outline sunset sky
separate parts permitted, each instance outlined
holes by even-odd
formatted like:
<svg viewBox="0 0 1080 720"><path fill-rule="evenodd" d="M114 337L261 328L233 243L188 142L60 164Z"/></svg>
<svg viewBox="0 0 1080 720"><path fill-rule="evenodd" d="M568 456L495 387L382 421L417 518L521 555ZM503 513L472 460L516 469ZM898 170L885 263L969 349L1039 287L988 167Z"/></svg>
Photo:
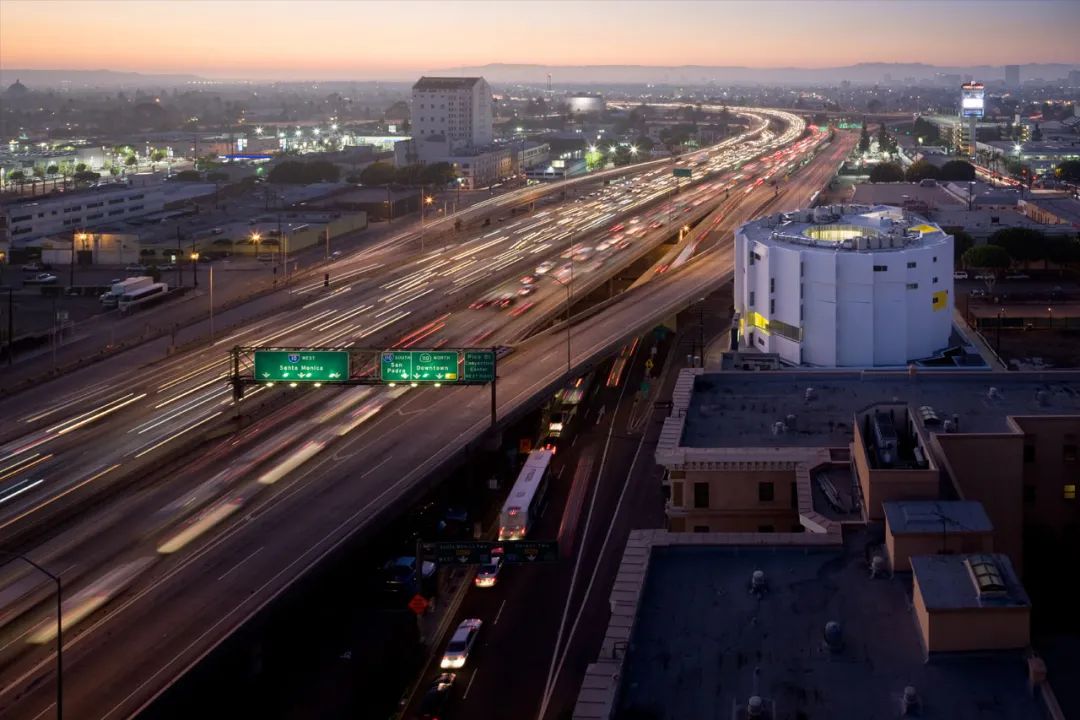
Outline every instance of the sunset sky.
<svg viewBox="0 0 1080 720"><path fill-rule="evenodd" d="M1046 2L973 0L948 2L850 0L837 2L669 2L630 0L505 2L463 1L426 2L298 1L124 0L120 1L0 0L0 68L87 69L193 73L214 78L287 79L409 79L421 71L490 63L704 65L825 67L863 62L921 62L940 65L1045 62L1080 63L1080 1L1060 0Z"/></svg>

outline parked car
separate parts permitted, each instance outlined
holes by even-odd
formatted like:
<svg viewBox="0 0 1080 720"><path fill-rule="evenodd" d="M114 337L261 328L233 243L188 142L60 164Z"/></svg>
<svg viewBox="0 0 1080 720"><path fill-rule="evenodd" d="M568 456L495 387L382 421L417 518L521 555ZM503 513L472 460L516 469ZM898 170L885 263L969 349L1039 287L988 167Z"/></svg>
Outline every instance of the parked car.
<svg viewBox="0 0 1080 720"><path fill-rule="evenodd" d="M447 646L440 663L441 669L459 669L465 666L472 648L475 644L480 629L484 622L477 618L469 618L462 621L457 628Z"/></svg>
<svg viewBox="0 0 1080 720"><path fill-rule="evenodd" d="M975 280L993 280L996 276L992 273L982 273L975 275Z"/></svg>
<svg viewBox="0 0 1080 720"><path fill-rule="evenodd" d="M1030 275L1023 273L1013 273L1009 274L1005 274L1005 280L1023 280L1030 279Z"/></svg>
<svg viewBox="0 0 1080 720"><path fill-rule="evenodd" d="M134 263L130 264L124 267L125 272L130 272L143 273L146 271L146 267L143 264Z"/></svg>
<svg viewBox="0 0 1080 720"><path fill-rule="evenodd" d="M51 270L51 266L40 262L35 261L26 264L21 267L24 272L41 272L47 270Z"/></svg>
<svg viewBox="0 0 1080 720"><path fill-rule="evenodd" d="M56 275L45 273L40 273L30 278L26 278L23 284L34 284L43 285L56 283L58 279Z"/></svg>
<svg viewBox="0 0 1080 720"><path fill-rule="evenodd" d="M954 280L965 280L969 279L969 273L963 270L954 271Z"/></svg>
<svg viewBox="0 0 1080 720"><path fill-rule="evenodd" d="M455 673L441 673L432 683L421 700L419 714L420 720L437 720L442 717L448 705L456 678Z"/></svg>
<svg viewBox="0 0 1080 720"><path fill-rule="evenodd" d="M415 578L415 558L411 556L402 556L386 562L383 567L385 587L389 590L396 590L413 587ZM427 581L434 577L436 570L435 562L423 561L421 569L422 581Z"/></svg>

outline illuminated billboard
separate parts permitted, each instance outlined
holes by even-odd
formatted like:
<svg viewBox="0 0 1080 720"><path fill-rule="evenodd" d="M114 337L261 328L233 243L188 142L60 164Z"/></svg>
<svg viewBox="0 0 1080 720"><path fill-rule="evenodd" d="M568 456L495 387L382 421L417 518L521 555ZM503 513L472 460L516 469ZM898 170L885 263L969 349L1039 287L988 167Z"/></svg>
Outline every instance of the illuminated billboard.
<svg viewBox="0 0 1080 720"><path fill-rule="evenodd" d="M970 117L981 118L984 114L984 86L980 83L966 83L962 86L961 115L966 118Z"/></svg>

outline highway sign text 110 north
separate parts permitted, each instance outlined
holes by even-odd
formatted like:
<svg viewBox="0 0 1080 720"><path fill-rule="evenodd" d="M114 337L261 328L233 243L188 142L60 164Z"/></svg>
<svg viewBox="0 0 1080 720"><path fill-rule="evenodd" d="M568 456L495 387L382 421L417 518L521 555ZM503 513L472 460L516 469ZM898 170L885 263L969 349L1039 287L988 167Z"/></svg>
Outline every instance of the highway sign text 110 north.
<svg viewBox="0 0 1080 720"><path fill-rule="evenodd" d="M380 377L383 382L400 382L455 383L459 377L459 351L436 351L432 350L404 351L393 350L382 352L380 359Z"/></svg>
<svg viewBox="0 0 1080 720"><path fill-rule="evenodd" d="M528 563L555 562L559 560L558 541L539 541L521 540L519 541L475 541L423 543L423 553L426 559L431 559L440 564L489 564L493 556L501 556L505 563Z"/></svg>
<svg viewBox="0 0 1080 720"><path fill-rule="evenodd" d="M349 378L349 353L345 351L307 351L299 350L257 350L254 354L254 376L257 381L264 382L327 382L344 381Z"/></svg>

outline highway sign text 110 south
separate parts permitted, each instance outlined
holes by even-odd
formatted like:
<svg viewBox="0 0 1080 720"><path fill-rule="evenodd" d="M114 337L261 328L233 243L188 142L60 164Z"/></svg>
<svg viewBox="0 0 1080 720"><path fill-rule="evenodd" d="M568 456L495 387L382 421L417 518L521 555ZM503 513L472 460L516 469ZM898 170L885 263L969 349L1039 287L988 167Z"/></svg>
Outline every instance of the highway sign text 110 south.
<svg viewBox="0 0 1080 720"><path fill-rule="evenodd" d="M327 382L344 381L349 378L349 353L345 351L261 350L254 352L254 378L260 382Z"/></svg>

